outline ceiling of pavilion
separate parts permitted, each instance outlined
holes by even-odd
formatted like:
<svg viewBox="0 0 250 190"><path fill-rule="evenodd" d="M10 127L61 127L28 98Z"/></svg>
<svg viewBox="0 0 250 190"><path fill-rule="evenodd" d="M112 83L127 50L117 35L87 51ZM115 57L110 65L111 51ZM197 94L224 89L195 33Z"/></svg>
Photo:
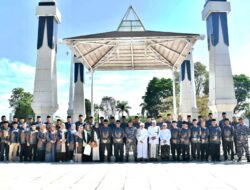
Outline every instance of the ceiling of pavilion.
<svg viewBox="0 0 250 190"><path fill-rule="evenodd" d="M145 29L141 21L132 7L129 8L116 31L79 36L75 37L65 38L64 41L84 65L90 70L134 70L173 69L178 69L190 51L197 40L202 37L198 34L176 33L168 32L150 31Z"/></svg>

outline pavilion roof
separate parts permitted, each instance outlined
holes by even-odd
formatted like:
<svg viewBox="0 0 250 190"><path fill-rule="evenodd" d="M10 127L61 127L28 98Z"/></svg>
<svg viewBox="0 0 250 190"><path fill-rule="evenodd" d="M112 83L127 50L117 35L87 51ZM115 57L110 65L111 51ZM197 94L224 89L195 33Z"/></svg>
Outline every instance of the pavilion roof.
<svg viewBox="0 0 250 190"><path fill-rule="evenodd" d="M155 31L146 30L142 24L142 23L132 7L129 8L119 26L117 31L106 32L67 38L63 40L84 65L90 70L133 70L174 69L172 68L178 69L190 51L197 40L201 38L200 34L179 33ZM135 18L131 19L129 17L132 12Z"/></svg>

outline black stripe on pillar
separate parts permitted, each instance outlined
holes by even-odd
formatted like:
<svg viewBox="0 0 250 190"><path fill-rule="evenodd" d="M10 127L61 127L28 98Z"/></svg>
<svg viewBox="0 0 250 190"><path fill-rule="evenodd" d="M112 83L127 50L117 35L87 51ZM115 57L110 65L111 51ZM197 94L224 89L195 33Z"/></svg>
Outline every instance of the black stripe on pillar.
<svg viewBox="0 0 250 190"><path fill-rule="evenodd" d="M55 2L41 2L40 1L39 6L54 6L55 4Z"/></svg>
<svg viewBox="0 0 250 190"><path fill-rule="evenodd" d="M46 17L39 17L38 32L38 36L37 49L40 49L43 43L44 35L44 31L45 27Z"/></svg>
<svg viewBox="0 0 250 190"><path fill-rule="evenodd" d="M53 49L55 44L54 43L53 37L54 33L54 17L52 16L48 16L47 19L47 34L48 46L52 49Z"/></svg>

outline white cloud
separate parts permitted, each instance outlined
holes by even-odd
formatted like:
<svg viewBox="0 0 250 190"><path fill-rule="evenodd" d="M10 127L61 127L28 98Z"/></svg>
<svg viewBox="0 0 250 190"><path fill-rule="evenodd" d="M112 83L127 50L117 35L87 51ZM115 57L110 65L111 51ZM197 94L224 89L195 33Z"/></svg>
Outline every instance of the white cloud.
<svg viewBox="0 0 250 190"><path fill-rule="evenodd" d="M0 66L1 70L0 75L1 79L0 84L0 115L4 115L8 116L11 111L11 109L9 109L9 104L8 100L10 97L12 89L17 87L21 87L25 89L25 91L27 91L33 93L33 89L35 72L35 67L18 61L14 61L9 59L4 58L0 58ZM62 73L63 72L58 72L58 100L60 107L59 112L62 116L64 111L66 116L68 98L68 89L69 81L66 74Z"/></svg>
<svg viewBox="0 0 250 190"><path fill-rule="evenodd" d="M22 63L16 62L18 63L10 63L10 65L9 66L12 71L12 72L21 73L24 75L34 75L35 73L35 67L30 66Z"/></svg>

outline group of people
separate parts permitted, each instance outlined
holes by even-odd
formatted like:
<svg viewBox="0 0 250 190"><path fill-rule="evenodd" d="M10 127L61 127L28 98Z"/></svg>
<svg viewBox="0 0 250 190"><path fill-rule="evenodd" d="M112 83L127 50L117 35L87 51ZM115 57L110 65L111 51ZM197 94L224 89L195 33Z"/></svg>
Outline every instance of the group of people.
<svg viewBox="0 0 250 190"><path fill-rule="evenodd" d="M224 160L234 160L234 155L237 154L237 161L241 161L244 151L248 162L250 162L248 139L250 132L249 126L244 124L243 118L233 118L233 122L228 119L226 113L222 113L222 120L218 122L213 117L210 112L206 121L200 115L198 119L192 119L189 114L185 121L179 116L177 121L174 121L169 113L165 122L161 116L158 116L156 120L151 117L147 117L146 123L141 122L137 116L132 120L127 121L124 115L120 121L111 116L109 121L100 116L100 121L95 123L94 118L90 117L85 122L83 115L79 115L78 121L73 123L70 115L65 123L58 119L54 125L49 115L44 123L39 115L34 122L30 117L26 122L24 118L19 119L14 116L11 124L7 121L5 116L2 116L0 124L0 161L16 161L63 162L67 161L74 162L105 162L105 157L109 163L114 154L115 162L130 161L131 154L135 162L148 161L188 161L192 160L197 161L209 161L210 156L212 161L221 161L221 144L222 144Z"/></svg>

